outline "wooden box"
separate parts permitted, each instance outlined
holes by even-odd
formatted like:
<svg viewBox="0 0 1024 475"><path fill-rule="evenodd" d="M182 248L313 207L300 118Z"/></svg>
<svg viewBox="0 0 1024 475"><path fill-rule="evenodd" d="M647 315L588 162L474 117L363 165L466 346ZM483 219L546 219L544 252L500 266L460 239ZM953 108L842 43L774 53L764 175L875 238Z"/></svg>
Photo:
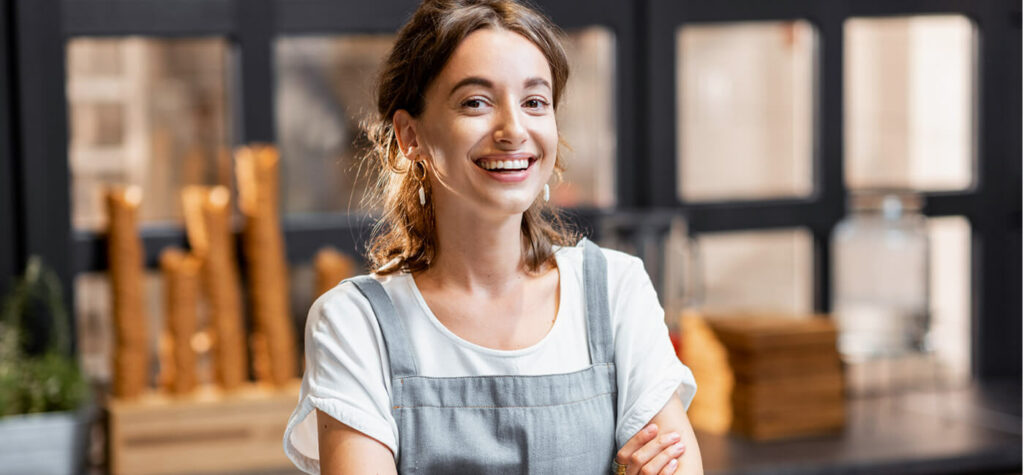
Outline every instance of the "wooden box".
<svg viewBox="0 0 1024 475"><path fill-rule="evenodd" d="M298 472L283 452L282 441L286 423L298 400L299 380L282 389L250 384L227 394L211 388L200 390L186 397L175 397L159 394L149 394L132 401L112 400L109 405L110 464L112 473L137 475L152 474L246 473L278 470Z"/></svg>

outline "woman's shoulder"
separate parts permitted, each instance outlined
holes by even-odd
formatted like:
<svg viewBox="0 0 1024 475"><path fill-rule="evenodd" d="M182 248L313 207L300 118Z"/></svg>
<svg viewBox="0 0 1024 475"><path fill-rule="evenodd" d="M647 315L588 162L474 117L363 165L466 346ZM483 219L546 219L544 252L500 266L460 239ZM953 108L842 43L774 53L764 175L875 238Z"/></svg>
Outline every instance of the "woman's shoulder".
<svg viewBox="0 0 1024 475"><path fill-rule="evenodd" d="M380 283L390 296L402 290L401 281L403 275L399 274L380 275L374 274L367 274L343 280L317 298L311 306L308 317L307 324L320 324L335 325L351 319L375 320L372 306L367 298L355 284L353 280L370 278Z"/></svg>
<svg viewBox="0 0 1024 475"><path fill-rule="evenodd" d="M643 269L643 262L637 257L619 250L598 246L600 250L605 258L608 278L612 281L619 277L629 274L633 274ZM573 246L556 247L556 254L572 263L575 268L581 269L584 257L584 240Z"/></svg>

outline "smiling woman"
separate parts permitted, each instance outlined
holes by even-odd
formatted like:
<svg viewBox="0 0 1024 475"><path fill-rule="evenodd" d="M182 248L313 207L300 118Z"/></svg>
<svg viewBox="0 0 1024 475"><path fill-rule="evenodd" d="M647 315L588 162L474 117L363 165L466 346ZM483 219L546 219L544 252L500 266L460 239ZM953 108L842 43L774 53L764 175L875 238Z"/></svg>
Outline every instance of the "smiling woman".
<svg viewBox="0 0 1024 475"><path fill-rule="evenodd" d="M558 132L554 112L549 67L540 50L520 34L504 30L482 29L469 34L454 52L447 65L426 92L424 111L416 118L404 110L395 111L394 122L400 148L411 161L427 163L439 230L464 228L458 220L471 217L466 213L449 213L469 203L480 207L472 220L484 213L516 229L519 223L506 217L516 215L531 207L551 175L557 159ZM501 50L501 55L490 54Z"/></svg>
<svg viewBox="0 0 1024 475"><path fill-rule="evenodd" d="M558 29L541 15L511 0L426 0L401 31L378 81L378 116L369 131L375 147L370 157L380 170L379 186L369 199L381 201L385 210L367 254L374 273L343 281L313 303L306 326L306 370L301 398L285 432L285 451L300 468L311 473L603 473L616 466L616 473L700 473L700 455L684 409L697 390L691 373L675 357L653 287L639 259L577 239L547 205L549 181L562 170L556 112L569 72Z"/></svg>
<svg viewBox="0 0 1024 475"><path fill-rule="evenodd" d="M376 148L370 158L378 160L384 172L372 200L385 203L386 214L368 254L373 266L385 274L403 268L413 272L425 269L438 251L432 237L438 224L432 216L463 189L456 182L476 175L459 174L453 166L475 164L494 169L514 160L529 160L528 174L485 173L500 182L521 184L505 187L505 192L519 193L515 203L499 197L484 200L491 205L501 202L510 213L522 213L523 247L527 268L534 273L552 258L552 245L570 245L576 240L554 213L546 213L547 202L534 200L555 169L559 175L565 168L558 154L558 133L554 113L568 78L568 62L558 37L559 32L543 17L515 3L505 1L498 10L482 4L453 5L449 2L425 2L401 32L383 68L378 88L378 118L368 130ZM433 195L436 185L443 185L426 210L418 202L419 188ZM417 162L428 167L429 180L421 182L408 172ZM429 21L441 18L447 20L447 28L435 29ZM464 200L477 201L481 196L461 196ZM492 142L480 140L493 132ZM522 148L524 137L532 140Z"/></svg>

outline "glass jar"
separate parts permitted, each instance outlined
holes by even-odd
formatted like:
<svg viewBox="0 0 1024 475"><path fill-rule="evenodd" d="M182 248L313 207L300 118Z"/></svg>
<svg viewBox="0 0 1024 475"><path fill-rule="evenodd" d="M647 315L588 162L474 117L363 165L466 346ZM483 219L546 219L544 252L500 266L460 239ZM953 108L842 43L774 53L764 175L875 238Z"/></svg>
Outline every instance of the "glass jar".
<svg viewBox="0 0 1024 475"><path fill-rule="evenodd" d="M834 229L831 246L834 262L832 273L832 308L839 330L839 351L848 362L861 361L881 357L893 357L928 350L929 314L928 280L929 272L929 248L926 219L921 213L922 197L907 190L877 189L854 192L850 199L849 213Z"/></svg>

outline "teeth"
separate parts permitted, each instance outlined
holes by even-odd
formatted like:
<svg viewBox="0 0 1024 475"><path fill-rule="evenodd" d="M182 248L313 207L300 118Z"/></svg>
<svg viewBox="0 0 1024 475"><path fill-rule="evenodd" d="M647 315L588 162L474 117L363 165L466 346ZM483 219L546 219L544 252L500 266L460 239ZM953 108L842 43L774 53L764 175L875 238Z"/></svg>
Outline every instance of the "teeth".
<svg viewBox="0 0 1024 475"><path fill-rule="evenodd" d="M516 160L481 161L480 164L483 168L490 170L496 170L513 169L518 170L527 168L529 165L529 159L519 159Z"/></svg>

